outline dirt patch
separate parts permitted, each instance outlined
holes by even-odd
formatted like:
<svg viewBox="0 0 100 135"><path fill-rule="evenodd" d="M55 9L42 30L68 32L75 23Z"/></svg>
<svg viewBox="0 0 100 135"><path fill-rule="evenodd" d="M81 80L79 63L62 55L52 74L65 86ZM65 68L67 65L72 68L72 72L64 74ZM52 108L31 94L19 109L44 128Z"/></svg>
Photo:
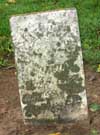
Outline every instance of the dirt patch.
<svg viewBox="0 0 100 135"><path fill-rule="evenodd" d="M88 106L93 103L95 103L100 104L100 73L97 73L92 70L92 68L90 68L87 64L85 67L86 84L87 94L88 102ZM94 112L89 111L90 122L91 128L92 129L96 129L98 131L98 135L100 134L100 111Z"/></svg>
<svg viewBox="0 0 100 135"><path fill-rule="evenodd" d="M61 135L82 135L83 133L86 135L87 135L90 127L84 124L77 123L71 127L66 125L62 125L58 126L59 125L54 125L48 126L50 125L44 126L37 126L39 127L33 126L25 126L23 122L23 119L19 100L18 85L16 75L16 71L15 69L11 69L7 70L2 69L1 71L0 69L0 135L48 135L49 133L60 132L63 134ZM100 75L99 73L95 73L90 67L86 65L85 68L86 80L86 84L88 101L88 105L90 105L92 103L99 103L100 105ZM100 135L100 113L99 111L97 112L89 112L90 119L90 123L91 129L97 129Z"/></svg>

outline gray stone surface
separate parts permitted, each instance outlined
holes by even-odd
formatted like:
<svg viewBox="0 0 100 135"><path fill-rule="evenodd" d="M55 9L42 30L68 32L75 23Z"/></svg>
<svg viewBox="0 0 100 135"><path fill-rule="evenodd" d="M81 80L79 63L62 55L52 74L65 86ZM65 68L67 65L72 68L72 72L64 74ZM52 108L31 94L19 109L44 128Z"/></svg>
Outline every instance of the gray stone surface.
<svg viewBox="0 0 100 135"><path fill-rule="evenodd" d="M10 21L13 41L14 45L15 53L15 58L18 71L18 75L19 89L21 104L24 117L25 121L30 121L34 123L40 123L59 122L63 122L83 119L87 118L87 103L84 78L83 65L81 46L79 33L77 13L75 9L68 9L64 10L54 11L25 15L15 16L11 17Z"/></svg>

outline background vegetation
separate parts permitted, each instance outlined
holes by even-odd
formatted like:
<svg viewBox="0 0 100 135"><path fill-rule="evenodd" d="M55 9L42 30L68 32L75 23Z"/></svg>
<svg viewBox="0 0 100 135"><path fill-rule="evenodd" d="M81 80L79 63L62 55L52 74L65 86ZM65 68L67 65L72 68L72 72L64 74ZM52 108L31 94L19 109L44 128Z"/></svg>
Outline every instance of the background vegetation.
<svg viewBox="0 0 100 135"><path fill-rule="evenodd" d="M6 1L8 0L0 0L0 66L6 66L10 60L12 57L13 59L13 52L11 38L10 32L9 19L11 15L18 14L34 12L40 11L44 11L58 9L68 8L72 7L76 7L77 11L78 11L79 21L80 30L82 46L83 50L83 54L84 60L85 62L93 65L97 65L100 64L100 1L98 0L16 0L15 4L14 2L10 3Z"/></svg>

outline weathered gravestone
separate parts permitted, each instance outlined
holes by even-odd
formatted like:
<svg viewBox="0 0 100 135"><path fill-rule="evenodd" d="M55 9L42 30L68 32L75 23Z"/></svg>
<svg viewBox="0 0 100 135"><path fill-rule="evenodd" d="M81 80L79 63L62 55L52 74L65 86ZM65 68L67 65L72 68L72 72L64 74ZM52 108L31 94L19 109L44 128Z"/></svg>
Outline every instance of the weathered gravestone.
<svg viewBox="0 0 100 135"><path fill-rule="evenodd" d="M85 87L84 78L83 66L81 46L79 33L77 13L75 9L69 9L65 10L56 11L40 13L25 15L15 16L11 17L10 21L11 25L13 42L15 51L15 58L17 66L18 72L19 89L22 109L23 111L25 121L30 121L34 123L47 123L56 121L57 122L63 122L75 120L80 120L87 118L87 103Z"/></svg>

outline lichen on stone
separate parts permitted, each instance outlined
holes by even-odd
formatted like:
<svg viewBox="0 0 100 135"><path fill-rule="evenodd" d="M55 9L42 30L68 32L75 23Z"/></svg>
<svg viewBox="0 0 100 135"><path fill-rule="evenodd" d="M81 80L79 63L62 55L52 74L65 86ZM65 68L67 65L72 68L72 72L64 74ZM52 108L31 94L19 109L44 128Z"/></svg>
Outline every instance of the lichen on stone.
<svg viewBox="0 0 100 135"><path fill-rule="evenodd" d="M86 109L87 105L86 97L84 80L82 56L80 40L79 35L77 18L77 14L75 9L64 10L56 11L41 13L12 17L10 21L11 21L12 34L15 50L15 57L18 70L18 74L19 88L21 99L21 103L25 119L31 120L35 122L38 121L62 121L77 119L83 117L85 118L87 115Z"/></svg>

